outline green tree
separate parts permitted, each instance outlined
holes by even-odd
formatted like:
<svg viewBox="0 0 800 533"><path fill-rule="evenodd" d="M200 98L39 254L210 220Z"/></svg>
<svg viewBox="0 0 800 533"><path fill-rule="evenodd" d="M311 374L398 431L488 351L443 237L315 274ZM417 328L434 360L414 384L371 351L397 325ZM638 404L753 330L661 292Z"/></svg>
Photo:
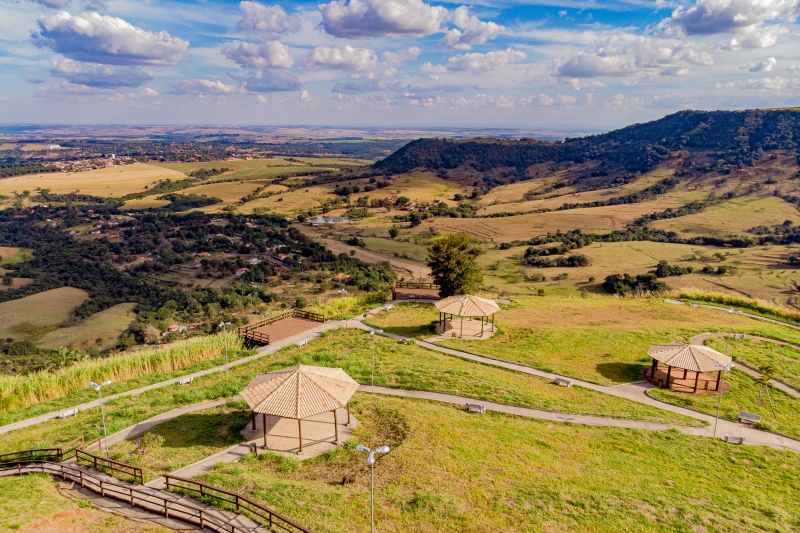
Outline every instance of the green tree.
<svg viewBox="0 0 800 533"><path fill-rule="evenodd" d="M475 260L483 252L480 248L474 245L470 236L465 234L449 234L435 241L428 251L427 264L431 269L434 282L440 286L440 296L445 297L473 292L480 288L483 278L482 272Z"/></svg>
<svg viewBox="0 0 800 533"><path fill-rule="evenodd" d="M5 273L2 278L2 283L7 286L8 286L12 285L13 281L13 279L10 273Z"/></svg>
<svg viewBox="0 0 800 533"><path fill-rule="evenodd" d="M393 227L389 229L388 233L389 233L390 238L394 239L395 238L399 235L399 230L397 227L393 226Z"/></svg>

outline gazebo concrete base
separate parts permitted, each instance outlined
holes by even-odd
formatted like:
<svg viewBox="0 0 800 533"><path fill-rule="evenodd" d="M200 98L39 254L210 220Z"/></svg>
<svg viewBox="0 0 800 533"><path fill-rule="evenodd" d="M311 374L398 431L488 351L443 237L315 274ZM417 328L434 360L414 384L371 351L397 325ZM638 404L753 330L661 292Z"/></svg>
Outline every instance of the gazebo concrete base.
<svg viewBox="0 0 800 533"><path fill-rule="evenodd" d="M359 423L351 413L349 427L347 423L348 417L346 408L341 408L337 410L339 444L334 443L335 437L334 416L332 412L326 412L302 420L303 451L299 455L298 420L266 415L267 440L267 450L301 460L316 457L339 446L351 438L355 428ZM241 433L248 441L241 446L249 446L254 443L257 447L258 453L264 453L264 417L260 414L256 414L256 429L252 430L252 421Z"/></svg>
<svg viewBox="0 0 800 533"><path fill-rule="evenodd" d="M719 394L716 385L718 377L716 372L700 373L699 376L694 371L687 371L684 376L684 369L672 368L669 378L670 386L669 391L695 394L699 396L714 396ZM649 365L644 371L645 379L652 384L663 388L665 386L668 371L666 365L659 365L654 376L650 375L652 369ZM731 389L731 383L726 380L722 386L723 395ZM694 392L695 382L697 378L697 389L696 393Z"/></svg>
<svg viewBox="0 0 800 533"><path fill-rule="evenodd" d="M494 335L496 331L492 331L492 325L484 321L482 330L480 319L470 318L463 318L463 337L467 340L486 340ZM446 319L443 324L437 323L436 330L439 335L444 338L460 338L462 327L460 317L451 319Z"/></svg>

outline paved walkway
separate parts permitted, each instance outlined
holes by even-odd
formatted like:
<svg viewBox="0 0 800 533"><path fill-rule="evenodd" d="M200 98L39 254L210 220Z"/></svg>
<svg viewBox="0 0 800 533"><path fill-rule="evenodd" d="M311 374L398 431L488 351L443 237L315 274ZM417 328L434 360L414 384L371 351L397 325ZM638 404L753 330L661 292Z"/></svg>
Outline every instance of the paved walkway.
<svg viewBox="0 0 800 533"><path fill-rule="evenodd" d="M785 383L776 379L770 379L769 384L793 397L800 398L800 391ZM704 333L694 337L690 340L691 344L701 346L705 345L706 341L713 338L728 337L728 333ZM761 372L737 361L735 364L738 369L756 380L761 378ZM749 335L745 335L745 338L749 338L781 345L785 345L800 349L800 346L785 342L765 337Z"/></svg>

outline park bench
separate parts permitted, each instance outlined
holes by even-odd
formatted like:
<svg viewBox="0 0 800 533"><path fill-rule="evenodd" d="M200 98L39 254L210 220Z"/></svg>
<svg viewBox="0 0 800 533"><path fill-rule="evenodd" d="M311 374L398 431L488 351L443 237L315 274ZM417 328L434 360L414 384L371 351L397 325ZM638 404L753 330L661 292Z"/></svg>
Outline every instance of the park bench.
<svg viewBox="0 0 800 533"><path fill-rule="evenodd" d="M690 305L693 307L700 307L701 304L699 303L694 302L690 302Z"/></svg>
<svg viewBox="0 0 800 533"><path fill-rule="evenodd" d="M193 377L183 377L185 378L181 378L178 382L179 385L188 385L193 383Z"/></svg>
<svg viewBox="0 0 800 533"><path fill-rule="evenodd" d="M481 405L475 404L466 403L466 409L468 413L479 414L485 414L485 407Z"/></svg>
<svg viewBox="0 0 800 533"><path fill-rule="evenodd" d="M76 416L79 412L78 408L74 408L69 410L63 411L59 413L58 418L62 419L62 420L72 416Z"/></svg>
<svg viewBox="0 0 800 533"><path fill-rule="evenodd" d="M726 436L722 439L726 442L732 444L744 444L745 442L745 437L741 436Z"/></svg>
<svg viewBox="0 0 800 533"><path fill-rule="evenodd" d="M738 334L734 334L733 337L735 339L744 339L746 336L746 334L740 333L736 333Z"/></svg>
<svg viewBox="0 0 800 533"><path fill-rule="evenodd" d="M565 379L566 378L557 377L555 381L556 381L557 385L562 386L569 387L573 386L571 380Z"/></svg>
<svg viewBox="0 0 800 533"><path fill-rule="evenodd" d="M751 413L744 411L739 411L738 418L739 422L751 425L757 423L761 421L761 416Z"/></svg>
<svg viewBox="0 0 800 533"><path fill-rule="evenodd" d="M303 347L307 345L307 340L303 340L296 343L297 348L298 347Z"/></svg>

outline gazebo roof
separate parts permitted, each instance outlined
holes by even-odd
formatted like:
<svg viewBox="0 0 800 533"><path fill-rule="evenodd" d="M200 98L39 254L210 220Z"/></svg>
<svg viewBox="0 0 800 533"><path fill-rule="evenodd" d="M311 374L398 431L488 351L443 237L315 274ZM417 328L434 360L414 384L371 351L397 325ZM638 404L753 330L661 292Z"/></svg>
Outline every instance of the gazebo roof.
<svg viewBox="0 0 800 533"><path fill-rule="evenodd" d="M501 310L495 302L491 300L471 295L455 295L435 302L435 307L441 312L459 316L473 317L474 316L489 316Z"/></svg>
<svg viewBox="0 0 800 533"><path fill-rule="evenodd" d="M672 367L698 372L709 372L722 370L715 363L726 366L732 362L732 358L706 346L700 346L677 343L655 344L650 346L647 355L660 362Z"/></svg>
<svg viewBox="0 0 800 533"><path fill-rule="evenodd" d="M240 394L254 412L294 419L302 419L345 406L360 385L340 368L332 368L300 365L258 375Z"/></svg>

